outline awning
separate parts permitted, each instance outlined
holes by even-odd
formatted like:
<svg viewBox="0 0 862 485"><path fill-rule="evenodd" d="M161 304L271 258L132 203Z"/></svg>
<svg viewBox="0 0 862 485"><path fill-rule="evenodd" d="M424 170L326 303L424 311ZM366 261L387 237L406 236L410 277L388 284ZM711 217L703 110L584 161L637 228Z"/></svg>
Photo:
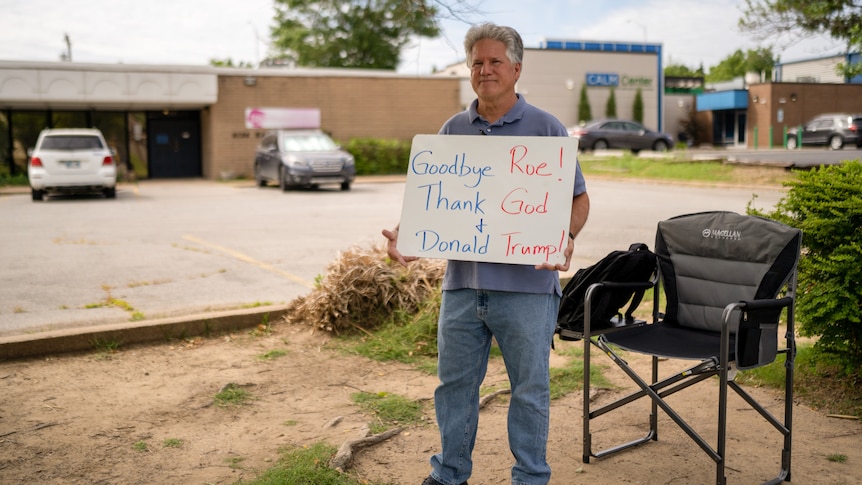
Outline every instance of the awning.
<svg viewBox="0 0 862 485"><path fill-rule="evenodd" d="M696 97L697 112L706 111L731 110L744 109L748 108L748 90L729 90L727 91L713 92L701 94Z"/></svg>

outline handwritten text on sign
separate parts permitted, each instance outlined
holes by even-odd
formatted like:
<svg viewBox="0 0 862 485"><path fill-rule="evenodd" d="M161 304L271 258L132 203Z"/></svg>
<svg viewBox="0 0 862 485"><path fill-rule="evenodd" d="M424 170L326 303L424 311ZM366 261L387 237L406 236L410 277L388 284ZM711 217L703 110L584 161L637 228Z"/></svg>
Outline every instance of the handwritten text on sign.
<svg viewBox="0 0 862 485"><path fill-rule="evenodd" d="M563 263L569 226L577 157L577 139L568 137L541 137L418 135L413 139L399 229L398 248L403 255L435 258L520 264Z"/></svg>

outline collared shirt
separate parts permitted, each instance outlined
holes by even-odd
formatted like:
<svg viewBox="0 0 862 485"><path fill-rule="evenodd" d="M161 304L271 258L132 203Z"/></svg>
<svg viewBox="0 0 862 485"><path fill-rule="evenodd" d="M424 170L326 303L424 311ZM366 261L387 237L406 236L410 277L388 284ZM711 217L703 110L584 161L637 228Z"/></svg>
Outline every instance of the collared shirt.
<svg viewBox="0 0 862 485"><path fill-rule="evenodd" d="M447 265L442 288L448 290L465 288L530 293L555 293L561 295L558 271L537 270L534 265L524 265L450 260ZM489 123L477 113L478 100L474 100L468 109L453 116L440 129L439 134L464 135L531 136L569 136L565 127L554 116L527 103L523 96L518 95L518 100L509 112L493 123ZM579 165L576 165L576 171L573 197L586 192L586 185Z"/></svg>

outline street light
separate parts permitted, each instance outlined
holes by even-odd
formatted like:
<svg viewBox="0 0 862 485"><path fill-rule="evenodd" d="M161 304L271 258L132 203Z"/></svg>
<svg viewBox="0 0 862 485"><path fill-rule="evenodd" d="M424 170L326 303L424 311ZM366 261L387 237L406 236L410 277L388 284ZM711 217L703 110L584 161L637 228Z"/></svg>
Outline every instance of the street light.
<svg viewBox="0 0 862 485"><path fill-rule="evenodd" d="M638 22L637 22L630 19L626 21L628 22L626 23L631 23L636 25L640 27L642 29L643 33L644 43L648 42L647 41L647 27L644 25Z"/></svg>

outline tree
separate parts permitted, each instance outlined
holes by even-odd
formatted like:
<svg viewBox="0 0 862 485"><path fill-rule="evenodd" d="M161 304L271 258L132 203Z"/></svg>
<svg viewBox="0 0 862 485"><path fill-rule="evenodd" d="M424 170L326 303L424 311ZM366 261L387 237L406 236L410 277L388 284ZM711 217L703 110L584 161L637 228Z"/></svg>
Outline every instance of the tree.
<svg viewBox="0 0 862 485"><path fill-rule="evenodd" d="M580 95L580 99L578 105L578 121L584 123L592 120L591 108L589 102L587 94L587 87L585 83L581 89Z"/></svg>
<svg viewBox="0 0 862 485"><path fill-rule="evenodd" d="M746 5L738 24L742 31L751 34L758 40L788 36L794 40L818 34L827 34L834 39L845 42L848 53L862 51L862 5L856 0L839 0L821 1L799 0L746 0ZM841 64L838 71L846 77L852 77L862 72L862 63L847 65Z"/></svg>
<svg viewBox="0 0 862 485"><path fill-rule="evenodd" d="M680 64L669 64L664 69L664 76L681 77L704 77L704 70L702 65L696 69L691 69L690 67Z"/></svg>
<svg viewBox="0 0 862 485"><path fill-rule="evenodd" d="M275 25L272 29L272 43L283 59L300 66L317 67L336 67L394 69L398 66L401 51L414 36L434 38L441 33L437 18L438 10L430 0L275 0Z"/></svg>
<svg viewBox="0 0 862 485"><path fill-rule="evenodd" d="M642 92L641 88L638 88L634 98L632 111L634 120L640 123L643 123L643 116L644 108L643 101Z"/></svg>
<svg viewBox="0 0 862 485"><path fill-rule="evenodd" d="M615 89L611 88L609 97L607 101L606 107L605 114L607 118L617 118L617 111L615 95Z"/></svg>
<svg viewBox="0 0 862 485"><path fill-rule="evenodd" d="M253 68L254 66L252 63L244 61L239 61L235 64L232 58L221 59L211 58L210 61L210 65L217 67L228 67L249 68Z"/></svg>
<svg viewBox="0 0 862 485"><path fill-rule="evenodd" d="M842 363L848 374L858 374L862 365L862 285L858 285L862 278L862 245L859 238L862 225L862 163L856 160L837 164L797 172L797 178L784 184L790 188L773 211L765 214L752 208L750 203L747 212L767 216L803 231L803 250L799 265L799 283L796 306L801 336L818 336L815 349L832 354Z"/></svg>
<svg viewBox="0 0 862 485"><path fill-rule="evenodd" d="M731 80L735 78L743 76L749 72L755 72L760 73L767 79L771 78L773 67L776 61L771 48L767 47L763 47L755 49L749 49L746 53L739 49L724 59L717 65L710 68L706 76L707 82L714 82Z"/></svg>

